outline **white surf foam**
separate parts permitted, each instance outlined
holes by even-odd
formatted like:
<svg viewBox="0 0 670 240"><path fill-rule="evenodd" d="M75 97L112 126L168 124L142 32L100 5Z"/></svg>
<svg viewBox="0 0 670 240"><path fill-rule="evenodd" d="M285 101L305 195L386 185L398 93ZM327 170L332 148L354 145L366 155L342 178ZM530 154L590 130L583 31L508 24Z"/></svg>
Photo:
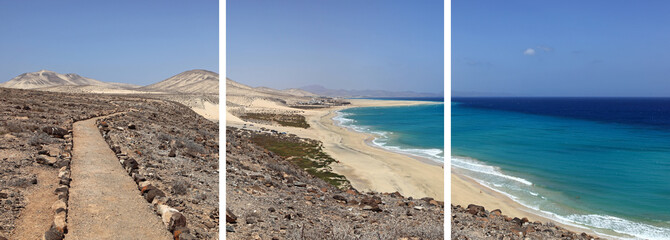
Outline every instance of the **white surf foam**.
<svg viewBox="0 0 670 240"><path fill-rule="evenodd" d="M534 206L523 200L519 197L511 194L505 190L521 191L527 193L532 196L546 200L546 198L540 194L529 189L522 189L512 185L496 182L490 182L474 177L473 178L476 182L488 188L504 195L521 205L534 211L539 215L556 221L566 225L583 228L587 228L591 229L599 235L615 239L670 239L670 228L660 227L644 223L636 222L608 215L588 214L578 214L560 215L556 213L540 209L540 206ZM471 158L452 156L452 166L474 172L491 176L502 178L506 180L512 180L523 184L524 188L532 187L532 183L522 178L507 175L501 172L499 168L487 165ZM616 236L609 232L616 232Z"/></svg>
<svg viewBox="0 0 670 240"><path fill-rule="evenodd" d="M347 118L347 116L351 116L353 114L336 111L336 116L332 118L338 126L341 126L355 131L377 135L371 142L376 146L393 152L426 158L439 163L444 163L444 150L432 148L430 149L410 148L398 146L390 145L388 143L389 136L394 134L392 132L376 131L367 126L362 125L358 125L354 119Z"/></svg>
<svg viewBox="0 0 670 240"><path fill-rule="evenodd" d="M473 159L463 157L451 156L452 163L452 167L455 167L471 171L499 177L518 182L529 186L533 183L525 179L504 174L499 169L499 168L483 164L478 162Z"/></svg>

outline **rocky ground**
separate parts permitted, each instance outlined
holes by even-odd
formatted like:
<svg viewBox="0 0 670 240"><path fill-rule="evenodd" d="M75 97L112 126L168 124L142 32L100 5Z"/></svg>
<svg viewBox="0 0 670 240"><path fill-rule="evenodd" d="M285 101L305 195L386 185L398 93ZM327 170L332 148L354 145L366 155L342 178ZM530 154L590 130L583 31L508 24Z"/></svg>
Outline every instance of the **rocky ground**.
<svg viewBox="0 0 670 240"><path fill-rule="evenodd" d="M555 239L562 239L566 240L575 239L583 239L587 240L600 238L592 236L585 233L578 234L557 226L552 223L531 222L526 218L510 217L503 215L501 211L497 209L490 211L481 206L472 204L465 208L459 206L451 206L451 239L459 240L474 239Z"/></svg>
<svg viewBox="0 0 670 240"><path fill-rule="evenodd" d="M129 112L100 120L99 127L104 137L113 150L125 161L124 166L132 159L136 162L137 173L145 179L145 181L135 180L139 183L147 181L166 195L166 205L177 210L185 216L190 234L199 239L218 239L218 156L218 125L196 114L183 105L160 101L147 101L141 105L145 110Z"/></svg>
<svg viewBox="0 0 670 240"><path fill-rule="evenodd" d="M226 205L226 225L227 239L443 239L444 231L443 225L444 203L430 198L418 199L406 198L397 193L361 193L353 189L340 189L313 175L291 162L285 157L257 145L253 140L258 134L267 134L229 127L226 131Z"/></svg>
<svg viewBox="0 0 670 240"><path fill-rule="evenodd" d="M92 95L78 95L0 88L0 237L6 237L11 236L15 233L17 221L28 203L25 195L34 190L47 191L53 193L54 189L46 189L37 186L58 186L58 168L69 164L69 153L65 151L68 138L74 121L112 113L124 107L128 103L117 97L99 97ZM49 221L45 223L34 223L35 227L45 228L37 231L43 232L48 229L53 218L53 213L46 212L43 218ZM37 173L53 174L54 178L48 178L51 182L38 182ZM48 202L46 209L50 208L52 202Z"/></svg>
<svg viewBox="0 0 670 240"><path fill-rule="evenodd" d="M52 196L55 200L59 185L63 184L59 169L69 164L70 158L72 122L120 112L128 113L110 118L109 140L136 159L142 173L167 195L168 204L182 212L188 221L190 233L201 239L218 239L218 126L196 114L185 106L172 102L139 97L97 94L73 94L0 88L0 239L33 239L38 237L26 237L21 231L36 232L39 237L51 227L56 213L52 210L53 198L40 204L41 199L34 196ZM67 195L58 193L58 200L63 195L67 201ZM28 216L32 214L49 216Z"/></svg>

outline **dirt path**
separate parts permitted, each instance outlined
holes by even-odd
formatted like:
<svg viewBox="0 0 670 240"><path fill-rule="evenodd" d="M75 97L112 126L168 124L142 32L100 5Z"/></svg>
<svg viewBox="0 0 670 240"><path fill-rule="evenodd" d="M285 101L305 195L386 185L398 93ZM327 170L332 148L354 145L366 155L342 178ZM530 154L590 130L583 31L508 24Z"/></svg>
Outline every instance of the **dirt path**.
<svg viewBox="0 0 670 240"><path fill-rule="evenodd" d="M152 211L151 205L142 198L136 184L122 167L117 158L104 140L94 123L98 118L73 123L73 158L71 164L71 184L69 201L68 224L69 230L65 238L69 240L78 239L173 239L158 216Z"/></svg>
<svg viewBox="0 0 670 240"><path fill-rule="evenodd" d="M54 215L51 209L51 205L57 200L57 196L53 192L58 186L57 170L49 167L37 166L30 171L36 174L38 181L37 185L32 187L26 194L27 203L25 208L22 212L16 224L16 228L14 234L10 239L41 239L45 231L50 228Z"/></svg>

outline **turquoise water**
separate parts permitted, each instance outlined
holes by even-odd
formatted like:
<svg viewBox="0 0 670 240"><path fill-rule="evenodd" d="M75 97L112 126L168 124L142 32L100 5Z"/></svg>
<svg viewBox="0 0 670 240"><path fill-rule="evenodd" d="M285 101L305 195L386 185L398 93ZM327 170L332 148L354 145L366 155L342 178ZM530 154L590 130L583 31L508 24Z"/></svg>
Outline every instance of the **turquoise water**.
<svg viewBox="0 0 670 240"><path fill-rule="evenodd" d="M367 107L351 108L339 111L337 116L334 119L338 124L355 130L361 132L371 133L376 135L373 144L391 151L427 158L440 163L444 163L444 104L441 102L435 104L408 106L380 107Z"/></svg>
<svg viewBox="0 0 670 240"><path fill-rule="evenodd" d="M526 206L542 212L546 216L567 224L591 228L598 233L617 238L660 239L670 239L670 130L662 127L585 120L483 108L467 107L458 103L452 103L452 161L453 170L462 173Z"/></svg>

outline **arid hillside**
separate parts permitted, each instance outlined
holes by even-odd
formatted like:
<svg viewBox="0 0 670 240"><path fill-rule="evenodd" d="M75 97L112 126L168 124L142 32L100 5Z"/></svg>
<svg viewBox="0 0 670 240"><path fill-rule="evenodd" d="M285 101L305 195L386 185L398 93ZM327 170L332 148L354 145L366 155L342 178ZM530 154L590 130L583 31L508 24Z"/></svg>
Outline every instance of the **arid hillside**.
<svg viewBox="0 0 670 240"><path fill-rule="evenodd" d="M159 82L140 88L139 90L158 92L175 93L175 92L179 93L202 94L218 94L219 92L218 86L219 86L219 74L211 71L196 69L198 70L192 70L186 71Z"/></svg>
<svg viewBox="0 0 670 240"><path fill-rule="evenodd" d="M162 204L180 212L186 220L178 233L187 232L195 239L217 239L218 199L218 126L202 117L183 105L176 102L132 96L119 96L100 94L72 94L16 89L0 88L0 238L17 239L61 239L68 236L68 229L74 229L81 226L68 225L70 200L67 190L81 179L70 170L71 162L78 157L73 155L73 123L91 118L120 113L107 119L109 131L105 132L106 138L126 156L132 156L144 181L151 182L156 190L163 193ZM156 211L154 215L160 223L159 209L153 208L152 202L144 202L146 208ZM159 230L174 234L167 226L161 226ZM133 174L126 174L126 178L133 182ZM188 239L189 235L183 234L183 239ZM123 167L118 160L119 168Z"/></svg>
<svg viewBox="0 0 670 240"><path fill-rule="evenodd" d="M254 131L228 127L226 131L226 199L227 203L226 216L227 239L443 239L443 228L444 206L442 202L428 198L418 199L406 198L397 193L380 193L374 192L362 193L352 188L339 176L323 170L327 167L321 159L328 159L319 149L317 142L277 133L261 133ZM296 157L286 157L294 153Z"/></svg>

